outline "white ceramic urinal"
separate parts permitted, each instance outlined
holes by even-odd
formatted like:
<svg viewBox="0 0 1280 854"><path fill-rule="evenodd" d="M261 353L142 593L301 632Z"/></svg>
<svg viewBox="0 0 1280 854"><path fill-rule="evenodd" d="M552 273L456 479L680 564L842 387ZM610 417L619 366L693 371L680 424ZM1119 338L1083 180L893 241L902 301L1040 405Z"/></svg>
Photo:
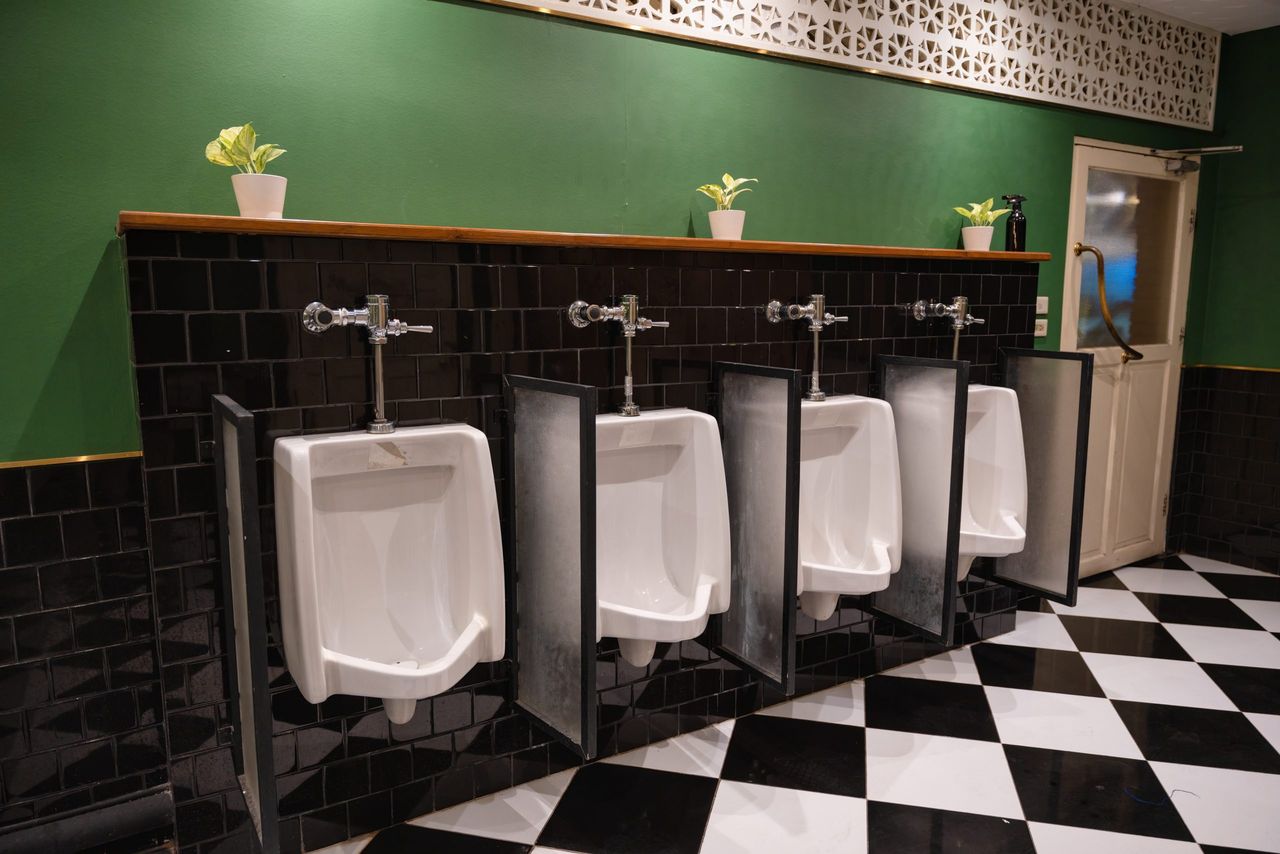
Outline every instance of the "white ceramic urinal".
<svg viewBox="0 0 1280 854"><path fill-rule="evenodd" d="M711 614L723 612L729 605L730 541L726 484L718 425L710 416L682 408L645 412L635 418L604 414L596 419L598 638L617 637L624 659L640 667L652 659L656 643L693 639L703 631Z"/></svg>
<svg viewBox="0 0 1280 854"><path fill-rule="evenodd" d="M466 425L449 425L399 429L388 435L353 433L279 439L274 448L278 558L285 651L290 671L304 697L315 704L336 693L382 698L390 721L403 724L412 717L416 701L450 689L478 662L500 660L505 642L503 562L496 493L488 443L483 433Z"/></svg>
<svg viewBox="0 0 1280 854"><path fill-rule="evenodd" d="M974 384L968 387L968 401L957 579L962 580L967 576L975 558L981 556L1004 557L1021 551L1025 544L1025 527L1027 512L1027 479L1023 439L1017 395L1012 389Z"/></svg>
<svg viewBox="0 0 1280 854"><path fill-rule="evenodd" d="M801 408L801 446L798 589L802 611L818 621L831 617L841 594L865 594L884 589L900 565L902 534L901 486L895 428L891 406L883 400L851 395L820 401L803 401Z"/></svg>

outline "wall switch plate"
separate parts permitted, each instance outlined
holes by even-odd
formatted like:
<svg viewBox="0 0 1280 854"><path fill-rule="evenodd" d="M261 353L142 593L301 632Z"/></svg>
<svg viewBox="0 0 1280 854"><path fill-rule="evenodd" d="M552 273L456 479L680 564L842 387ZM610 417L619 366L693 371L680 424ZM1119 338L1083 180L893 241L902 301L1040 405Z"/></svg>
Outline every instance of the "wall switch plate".
<svg viewBox="0 0 1280 854"><path fill-rule="evenodd" d="M1037 296L1035 306L1035 313L1042 315L1049 313L1049 296Z"/></svg>
<svg viewBox="0 0 1280 854"><path fill-rule="evenodd" d="M1048 322L1047 318L1037 318L1034 323L1034 337L1047 337L1048 333Z"/></svg>

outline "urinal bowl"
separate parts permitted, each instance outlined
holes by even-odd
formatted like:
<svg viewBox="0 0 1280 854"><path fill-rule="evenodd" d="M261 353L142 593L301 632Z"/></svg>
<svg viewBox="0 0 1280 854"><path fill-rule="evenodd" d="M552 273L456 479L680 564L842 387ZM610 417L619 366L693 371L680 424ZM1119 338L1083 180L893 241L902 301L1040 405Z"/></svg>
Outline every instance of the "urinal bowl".
<svg viewBox="0 0 1280 854"><path fill-rule="evenodd" d="M390 720L400 724L411 718L417 700L449 690L478 662L500 660L505 642L503 567L497 501L488 443L482 432L463 424L401 429L390 435L354 433L280 439L274 449L279 578L285 651L290 672L304 697L315 704L336 693L382 698Z"/></svg>
<svg viewBox="0 0 1280 854"><path fill-rule="evenodd" d="M801 443L798 589L802 612L819 621L831 617L842 594L868 594L885 588L900 565L902 533L901 488L895 427L891 408L886 401L851 395L801 403Z"/></svg>
<svg viewBox="0 0 1280 854"><path fill-rule="evenodd" d="M1001 557L1020 552L1025 546L1027 505L1027 479L1023 438L1017 396L1013 389L982 385L971 385L968 390L964 468L961 511L958 580L966 578L975 559L982 556Z"/></svg>
<svg viewBox="0 0 1280 854"><path fill-rule="evenodd" d="M717 422L710 416L683 408L646 412L637 417L599 415L596 428L598 638L617 637L623 658L639 667L651 661L657 643L692 639L702 633L711 614L725 612L729 603L730 560L727 491Z"/></svg>

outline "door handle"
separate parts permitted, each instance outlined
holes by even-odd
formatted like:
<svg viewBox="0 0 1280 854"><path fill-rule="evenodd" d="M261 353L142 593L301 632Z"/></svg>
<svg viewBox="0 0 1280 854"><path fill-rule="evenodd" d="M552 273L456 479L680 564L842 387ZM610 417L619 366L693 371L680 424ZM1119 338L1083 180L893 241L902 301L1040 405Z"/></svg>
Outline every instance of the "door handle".
<svg viewBox="0 0 1280 854"><path fill-rule="evenodd" d="M1097 247L1077 241L1073 247L1074 255L1079 256L1086 251L1091 253L1095 256L1097 264L1097 277L1101 311L1105 325L1118 346L1122 349L1122 362L1126 363L1131 360L1139 360L1143 359L1143 354L1132 347L1121 336L1114 323L1109 307L1106 294L1105 271L1105 262L1103 254Z"/></svg>

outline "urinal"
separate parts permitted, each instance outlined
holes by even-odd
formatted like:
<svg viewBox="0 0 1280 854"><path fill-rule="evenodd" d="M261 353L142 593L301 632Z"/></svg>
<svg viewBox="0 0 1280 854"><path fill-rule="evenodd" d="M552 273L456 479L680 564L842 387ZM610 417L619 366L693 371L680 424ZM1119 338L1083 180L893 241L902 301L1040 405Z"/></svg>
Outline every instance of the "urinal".
<svg viewBox="0 0 1280 854"><path fill-rule="evenodd" d="M347 433L279 439L274 448L277 542L284 644L288 667L304 698L315 704L336 693L381 698L390 721L404 724L412 717L417 700L449 690L478 662L500 660L505 642L503 564L497 500L488 442L483 433L466 425L449 425L399 429L390 434Z"/></svg>
<svg viewBox="0 0 1280 854"><path fill-rule="evenodd" d="M866 594L885 589L900 565L902 534L901 486L895 428L891 406L882 400L852 395L801 403L801 443L798 590L802 612L819 621L832 616L841 594Z"/></svg>
<svg viewBox="0 0 1280 854"><path fill-rule="evenodd" d="M651 660L657 643L692 639L702 633L710 615L728 609L730 578L730 540L726 483L717 421L705 414L678 408L643 413L638 416L600 415L596 425L598 639L616 637L624 660L640 668Z"/></svg>
<svg viewBox="0 0 1280 854"><path fill-rule="evenodd" d="M980 556L1001 557L1020 552L1025 545L1027 508L1027 478L1022 430L1017 396L1013 389L975 384L968 387L968 398L957 578L962 581L967 576L975 558Z"/></svg>

